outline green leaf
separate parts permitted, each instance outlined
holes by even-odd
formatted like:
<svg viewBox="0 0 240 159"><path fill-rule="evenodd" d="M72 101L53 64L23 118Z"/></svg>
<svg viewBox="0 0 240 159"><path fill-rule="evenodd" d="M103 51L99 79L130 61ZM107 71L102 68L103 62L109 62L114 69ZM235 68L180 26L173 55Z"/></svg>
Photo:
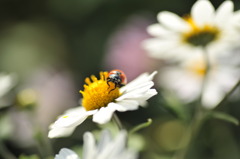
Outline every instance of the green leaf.
<svg viewBox="0 0 240 159"><path fill-rule="evenodd" d="M209 116L210 114L210 118L211 117L225 121L232 123L236 125L239 125L239 120L236 118L228 114L222 112L214 111L212 112L210 112Z"/></svg>

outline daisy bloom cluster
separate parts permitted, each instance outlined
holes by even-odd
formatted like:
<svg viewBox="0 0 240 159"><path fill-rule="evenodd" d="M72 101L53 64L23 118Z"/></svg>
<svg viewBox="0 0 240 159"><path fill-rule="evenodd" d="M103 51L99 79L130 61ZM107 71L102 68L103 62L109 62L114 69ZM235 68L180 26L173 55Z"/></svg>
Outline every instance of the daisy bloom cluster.
<svg viewBox="0 0 240 159"><path fill-rule="evenodd" d="M85 133L83 137L84 142L83 149L83 154L81 159L135 159L137 158L137 154L133 151L126 148L127 134L125 131L120 131L118 135L113 140L109 131L103 130L99 141L97 145L96 142L92 133L88 132ZM80 159L80 158L75 152L71 150L66 148L62 148L59 153L55 157L55 159Z"/></svg>
<svg viewBox="0 0 240 159"><path fill-rule="evenodd" d="M100 72L100 79L93 75L89 78L84 79L86 83L84 86L84 90L79 92L83 95L82 102L82 106L74 108L68 110L61 116L50 126L50 130L48 136L50 138L60 137L65 136L69 136L74 130L74 129L90 116L93 116L93 121L99 124L104 124L110 121L114 112L116 111L123 112L131 110L135 110L139 108L139 106L145 106L148 99L157 94L156 90L151 88L154 84L152 80L157 72L153 72L152 74L145 73L141 75L137 78L124 86L120 88L116 87L115 83L111 82L107 82L108 72Z"/></svg>
<svg viewBox="0 0 240 159"><path fill-rule="evenodd" d="M207 51L210 55L214 57L226 53L226 51L234 47L239 44L239 31L240 11L234 11L234 7L233 2L228 0L223 2L219 7L215 10L213 6L209 0L198 0L192 7L190 14L183 17L179 17L179 16L171 12L165 11L160 12L157 17L159 23L151 25L147 29L148 33L154 37L143 42L143 47L149 52L150 56L157 58L171 60L183 60L194 57L197 54Z"/></svg>
<svg viewBox="0 0 240 159"><path fill-rule="evenodd" d="M159 77L159 84L164 88L173 92L181 99L186 103L191 102L199 98L200 94L202 93L202 103L204 108L210 109L214 108L223 98L228 91L235 85L240 78L240 68L235 65L231 65L230 61L226 61L227 59L222 60L218 60L210 59L210 63L211 63L210 67L205 83L205 88L202 92L202 84L205 75L207 71L206 68L206 64L204 60L203 56L197 55L194 59L183 61L179 67L171 66L165 67L167 68L162 69L161 74Z"/></svg>

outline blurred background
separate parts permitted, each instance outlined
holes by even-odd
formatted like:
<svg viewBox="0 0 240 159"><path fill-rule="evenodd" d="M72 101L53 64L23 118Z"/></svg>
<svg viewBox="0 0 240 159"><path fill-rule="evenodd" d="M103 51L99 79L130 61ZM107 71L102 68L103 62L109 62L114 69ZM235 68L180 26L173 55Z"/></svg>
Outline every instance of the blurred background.
<svg viewBox="0 0 240 159"><path fill-rule="evenodd" d="M40 1L24 0L0 0L0 72L13 74L16 82L9 92L1 98L0 117L0 148L8 153L10 159L22 155L36 157L31 155L35 154L41 158L46 158L59 152L59 148L66 147L70 148L82 145L82 134L86 131L96 130L100 128L89 119L83 125L79 126L71 137L51 140L47 139L48 127L64 110L79 105L80 96L79 92L83 87L84 79L92 74L97 75L99 71L108 71L112 69L120 69L124 71L130 81L143 72L151 72L158 69L161 65L161 61L148 57L140 45L143 40L150 37L146 32L146 27L156 22L156 16L159 11L167 10L182 15L188 14L195 0L152 0L148 1L138 0L115 0L111 1L103 0L44 0ZM166 159L183 146L179 143L186 127L184 122L190 118L191 106L186 107L174 99L163 100L161 90L157 87L159 94L150 100L148 108L141 108L137 111L122 113L117 113L125 126L129 128L144 122L149 118L154 119L151 126L138 132L133 143L140 152L140 159ZM221 120L212 119L204 124L195 142L191 146L188 156L192 159L240 159L240 127ZM227 112L236 118L240 119L240 104L239 99L229 102L220 109ZM219 6L223 1L212 0L215 7ZM234 1L235 9L240 9L240 1Z"/></svg>

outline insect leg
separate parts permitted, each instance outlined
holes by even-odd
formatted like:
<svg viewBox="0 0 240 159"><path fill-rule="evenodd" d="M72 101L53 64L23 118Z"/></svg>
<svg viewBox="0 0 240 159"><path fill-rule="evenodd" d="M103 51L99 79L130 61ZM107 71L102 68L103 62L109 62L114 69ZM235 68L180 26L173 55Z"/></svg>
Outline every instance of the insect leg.
<svg viewBox="0 0 240 159"><path fill-rule="evenodd" d="M110 92L116 89L117 86L114 82L115 86L114 88L110 90L108 94L110 94Z"/></svg>

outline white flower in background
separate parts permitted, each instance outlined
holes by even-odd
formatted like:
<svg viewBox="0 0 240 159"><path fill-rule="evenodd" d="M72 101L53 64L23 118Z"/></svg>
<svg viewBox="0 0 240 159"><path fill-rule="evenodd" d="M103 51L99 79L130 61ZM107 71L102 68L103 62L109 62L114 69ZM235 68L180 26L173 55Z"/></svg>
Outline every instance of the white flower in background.
<svg viewBox="0 0 240 159"><path fill-rule="evenodd" d="M83 140L84 140L83 150L83 154L81 159L136 159L138 155L134 152L126 148L127 136L126 132L122 131L118 134L114 140L112 140L111 136L108 131L103 131L100 140L97 145L92 133L88 132L84 134ZM55 157L55 159L80 159L76 153L71 150L66 148L62 148L59 153Z"/></svg>
<svg viewBox="0 0 240 159"><path fill-rule="evenodd" d="M62 148L59 153L59 155L58 153L55 157L55 159L80 159L77 154L73 151L69 149L65 148Z"/></svg>
<svg viewBox="0 0 240 159"><path fill-rule="evenodd" d="M145 106L148 99L157 94L156 90L151 88L154 84L152 80L156 73L156 71L151 74L145 73L126 85L120 88L115 86L115 84L111 82L107 83L106 79L108 76L108 72L100 72L100 79L98 79L92 75L90 81L90 78L86 78L85 81L88 85L84 85L84 91L80 91L83 96L82 102L82 106L68 110L66 113L58 118L57 121L50 126L50 130L48 136L50 138L66 136L69 136L79 124L81 124L88 116L93 116L93 121L100 124L104 124L110 121L112 116L115 111L126 112L124 111L135 110L139 108L139 106Z"/></svg>
<svg viewBox="0 0 240 159"><path fill-rule="evenodd" d="M154 37L154 38L144 41L143 46L149 53L153 57L162 59L173 60L184 60L187 58L191 58L206 51L213 57L217 57L223 53L227 53L226 50L234 48L237 44L239 46L239 30L240 18L240 11L233 12L234 5L232 1L225 1L221 4L217 10L215 10L212 4L207 0L198 0L192 7L190 15L186 16L182 18L175 14L167 11L163 11L158 14L157 18L159 23L151 25L147 29L148 33Z"/></svg>
<svg viewBox="0 0 240 159"><path fill-rule="evenodd" d="M16 81L16 78L14 74L10 74L0 73L0 98L4 96L10 89L13 89L11 88L15 85Z"/></svg>
<svg viewBox="0 0 240 159"><path fill-rule="evenodd" d="M159 76L159 84L164 88L171 91L177 95L181 99L185 102L190 102L199 98L201 92L203 79L206 72L206 67L204 61L203 56L198 55L193 59L186 61L179 66L178 67L174 66L167 67L163 69ZM240 77L240 68L229 64L230 62L226 65L226 58L224 61L216 60L211 60L210 69L208 73L206 82L206 86L203 93L202 102L204 107L208 109L214 108L231 88L236 84Z"/></svg>

